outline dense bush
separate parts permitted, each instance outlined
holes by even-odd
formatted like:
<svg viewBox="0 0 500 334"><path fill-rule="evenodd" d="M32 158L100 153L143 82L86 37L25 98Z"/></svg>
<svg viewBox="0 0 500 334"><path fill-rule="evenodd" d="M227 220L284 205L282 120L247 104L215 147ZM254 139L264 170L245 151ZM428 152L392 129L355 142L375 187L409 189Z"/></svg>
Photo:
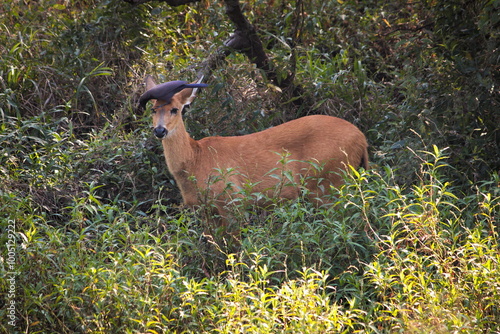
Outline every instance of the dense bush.
<svg viewBox="0 0 500 334"><path fill-rule="evenodd" d="M121 202L104 203L95 193L97 188L91 184L67 208L67 223L54 225L52 220L34 208L29 197L21 198L2 192L3 213L8 222L15 222L18 240L15 283L18 326L29 326L30 331L53 332L217 331L231 333L236 331L265 332L385 331L401 329L412 332L445 331L478 331L495 328L499 321L498 304L500 300L498 233L495 218L500 210L500 192L496 186L498 179L477 184L476 193L463 197L457 196L456 189L443 179L441 172L447 167L440 151L436 149L422 166L421 183L408 189L400 189L389 172L384 177L375 172L354 174L340 190L335 207L315 208L303 201L292 202L277 208L263 223L246 227L239 252L226 254L224 245L200 242L200 230L191 214L183 213L168 217L160 204L157 213L147 216L136 211L124 210ZM5 280L2 288L8 290Z"/></svg>
<svg viewBox="0 0 500 334"><path fill-rule="evenodd" d="M213 238L204 236L204 216L181 208L179 193L166 168L159 143L150 135L148 111L139 113L135 108L145 73L155 74L161 81L194 79L194 67L220 46L233 28L224 15L223 3L204 2L175 8L153 2L134 7L119 0L52 1L52 0L0 3L0 193L0 265L2 276L0 283L0 326L3 332L55 333L268 332L309 333L344 332L498 332L500 320L500 259L498 221L500 215L499 140L498 1L424 1L420 3L363 1L245 1L246 16L256 24L271 60L284 73L293 73L309 105L298 105L289 100L241 55L234 53L207 78L209 84L185 117L188 129L196 139L209 135L237 135L257 131L304 113L323 113L345 118L359 126L370 140L371 171L351 171L343 188L333 191L333 204L317 208L304 199L278 204L268 213L253 212L243 205L234 207L238 241L214 230Z"/></svg>

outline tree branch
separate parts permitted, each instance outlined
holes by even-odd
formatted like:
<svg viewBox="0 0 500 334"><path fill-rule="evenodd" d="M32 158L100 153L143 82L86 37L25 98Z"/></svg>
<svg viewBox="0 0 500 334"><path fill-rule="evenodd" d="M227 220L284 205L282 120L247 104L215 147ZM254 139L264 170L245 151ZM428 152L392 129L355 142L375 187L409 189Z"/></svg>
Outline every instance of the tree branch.
<svg viewBox="0 0 500 334"><path fill-rule="evenodd" d="M213 70L217 68L232 52L231 48L226 46L222 46L214 52L210 54L208 58L199 64L197 64L192 68L200 68L197 72L197 77L200 78L202 77L207 78L211 76Z"/></svg>
<svg viewBox="0 0 500 334"><path fill-rule="evenodd" d="M245 54L259 69L263 70L267 78L272 82L279 87L284 88L291 84L286 80L280 81L276 71L273 67L264 49L261 41L254 26L248 21L242 12L239 0L224 0L226 7L226 13L236 27L235 31L229 40L225 44L230 47Z"/></svg>
<svg viewBox="0 0 500 334"><path fill-rule="evenodd" d="M221 63L235 50L243 53L261 70L267 79L275 85L282 89L285 94L286 98L291 98L294 104L299 105L307 104L303 96L303 88L294 84L294 73L287 73L284 77L280 75L270 60L265 51L261 40L255 27L250 23L242 12L239 0L224 0L226 14L235 26L235 31L224 44L213 53L204 61L193 67L200 68L197 72L198 77L204 76L205 78L209 77L214 69ZM198 2L201 0L157 0L165 2L172 6L177 6L193 2ZM123 0L130 3L137 4L147 2L152 0ZM292 64L293 68L296 65Z"/></svg>

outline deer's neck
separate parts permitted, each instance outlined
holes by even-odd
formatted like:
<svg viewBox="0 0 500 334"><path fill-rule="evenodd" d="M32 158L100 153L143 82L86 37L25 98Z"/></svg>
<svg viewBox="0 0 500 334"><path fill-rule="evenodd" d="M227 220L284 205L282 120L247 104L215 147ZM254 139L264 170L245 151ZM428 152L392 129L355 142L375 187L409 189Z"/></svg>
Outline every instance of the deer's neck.
<svg viewBox="0 0 500 334"><path fill-rule="evenodd" d="M192 167L195 163L195 150L198 144L189 135L182 124L170 133L162 141L164 152L164 154L169 171L175 176L191 171Z"/></svg>
<svg viewBox="0 0 500 334"><path fill-rule="evenodd" d="M198 164L197 158L199 150L199 144L189 136L182 125L182 129L176 129L174 133L172 133L162 140L162 143L167 166L174 178L181 191L184 203L189 206L198 204L198 200L195 183L189 178L196 175Z"/></svg>

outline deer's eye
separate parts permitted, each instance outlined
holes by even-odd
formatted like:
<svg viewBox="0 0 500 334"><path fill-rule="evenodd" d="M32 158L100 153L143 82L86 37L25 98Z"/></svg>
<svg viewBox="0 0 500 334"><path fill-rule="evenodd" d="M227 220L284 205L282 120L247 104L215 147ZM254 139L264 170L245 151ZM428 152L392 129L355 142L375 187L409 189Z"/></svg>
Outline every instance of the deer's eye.
<svg viewBox="0 0 500 334"><path fill-rule="evenodd" d="M170 112L171 112L172 115L176 115L178 113L178 109L176 108L172 108Z"/></svg>

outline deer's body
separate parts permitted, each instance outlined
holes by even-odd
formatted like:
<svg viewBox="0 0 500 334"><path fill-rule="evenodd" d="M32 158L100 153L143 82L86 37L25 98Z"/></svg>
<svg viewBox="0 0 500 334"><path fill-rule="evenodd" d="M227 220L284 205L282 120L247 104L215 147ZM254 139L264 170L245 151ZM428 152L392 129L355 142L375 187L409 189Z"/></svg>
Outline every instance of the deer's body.
<svg viewBox="0 0 500 334"><path fill-rule="evenodd" d="M310 193L311 199L329 193L330 185L338 187L342 184L341 171L347 170L348 166L368 168L367 142L365 137L357 127L346 121L335 117L318 115L300 118L263 131L243 136L227 137L209 137L196 141L187 133L182 118L182 107L192 101L196 88L185 88L171 97L170 101L156 99L154 106L157 110L153 118L154 134L161 139L168 168L174 177L181 191L184 203L189 206L201 205L200 194L208 195L215 202L220 214L224 213L224 207L234 195L233 191L241 190L247 185L251 185L253 192L261 192L271 197L276 196L289 199L297 198L300 194L299 184L303 181ZM287 174L292 176L294 186L286 186L291 182L286 182ZM148 90L157 87L149 78ZM158 95L150 94L150 99Z"/></svg>
<svg viewBox="0 0 500 334"><path fill-rule="evenodd" d="M237 191L245 184L252 184L254 192L262 192L271 197L276 191L275 186L280 181L278 176L289 171L294 177L295 185L300 184L300 177L314 176L325 180L319 183L325 188L320 191L316 182L309 182L309 187L315 185L314 189L308 189L313 193L328 191L330 184L338 188L342 183L342 177L338 173L346 168L347 164L366 167L366 142L362 133L353 125L338 118L318 115L301 118L257 133L235 137L208 137L195 142L183 129L162 140L165 158L169 169L180 188L185 204L191 206L200 204L198 193L200 189L206 189L209 185L212 196L221 196L229 181ZM296 198L299 194L298 187L282 187L279 196L288 199ZM227 178L221 177L220 173L231 169ZM314 165L322 166L320 175Z"/></svg>

